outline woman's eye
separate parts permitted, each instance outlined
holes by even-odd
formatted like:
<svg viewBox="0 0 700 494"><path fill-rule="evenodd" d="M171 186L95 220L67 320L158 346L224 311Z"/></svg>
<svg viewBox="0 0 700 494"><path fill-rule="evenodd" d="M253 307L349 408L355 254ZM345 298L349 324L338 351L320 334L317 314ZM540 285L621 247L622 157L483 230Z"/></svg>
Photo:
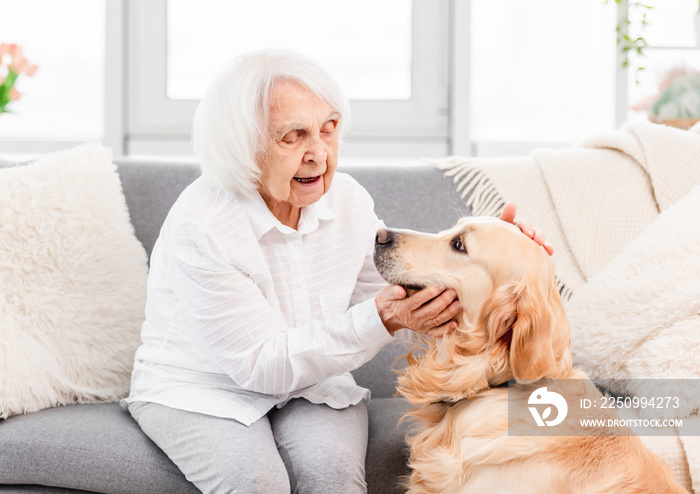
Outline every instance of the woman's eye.
<svg viewBox="0 0 700 494"><path fill-rule="evenodd" d="M335 121L328 121L321 129L321 133L325 135L332 135L335 131L337 122Z"/></svg>
<svg viewBox="0 0 700 494"><path fill-rule="evenodd" d="M298 131L293 131L284 135L281 140L285 143L288 144L293 144L297 142L301 137L301 133Z"/></svg>
<svg viewBox="0 0 700 494"><path fill-rule="evenodd" d="M462 236L458 236L453 242L453 248L458 251L466 252L466 247L463 242Z"/></svg>

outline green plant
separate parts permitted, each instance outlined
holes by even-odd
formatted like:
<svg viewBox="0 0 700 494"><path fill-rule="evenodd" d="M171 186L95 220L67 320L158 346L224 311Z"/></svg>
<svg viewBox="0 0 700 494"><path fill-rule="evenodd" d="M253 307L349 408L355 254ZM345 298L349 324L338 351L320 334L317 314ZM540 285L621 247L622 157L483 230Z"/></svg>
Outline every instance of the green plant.
<svg viewBox="0 0 700 494"><path fill-rule="evenodd" d="M687 118L696 119L700 118L700 73L687 73L683 75L676 80L660 94L649 110L650 114L660 120L680 118Z"/></svg>
<svg viewBox="0 0 700 494"><path fill-rule="evenodd" d="M687 67L679 66L665 72L658 84L656 93L647 96L630 107L634 110L647 112L651 120L659 122L680 119L700 119L700 71L695 70Z"/></svg>
<svg viewBox="0 0 700 494"><path fill-rule="evenodd" d="M645 3L641 0L613 0L620 7L621 14L618 18L616 29L616 40L618 49L622 55L621 68L629 68L629 54L636 52L640 57L644 57L644 51L648 44L643 35L644 30L648 24L647 19L647 12L654 7ZM631 28L637 22L639 23L638 30L638 36L634 37L630 35ZM644 66L638 66L637 72L644 70ZM610 1L611 0L606 0L606 4Z"/></svg>

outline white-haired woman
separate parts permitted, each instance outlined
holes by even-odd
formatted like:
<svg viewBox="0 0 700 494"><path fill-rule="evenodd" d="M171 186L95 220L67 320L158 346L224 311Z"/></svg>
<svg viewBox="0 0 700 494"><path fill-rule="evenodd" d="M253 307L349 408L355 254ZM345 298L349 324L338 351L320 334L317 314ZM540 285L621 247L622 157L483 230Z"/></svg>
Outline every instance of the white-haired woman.
<svg viewBox="0 0 700 494"><path fill-rule="evenodd" d="M280 493L284 492L323 493L365 492L364 467L368 430L365 402L370 392L356 385L349 372L371 359L399 328L410 328L420 333L439 334L451 330L460 307L454 291L431 286L407 298L402 288L386 286L372 263L373 238L382 224L375 215L369 194L349 176L336 172L340 137L349 124L349 106L334 80L316 64L291 52L265 51L241 56L214 81L199 104L194 120L193 139L203 175L182 193L167 217L152 253L142 347L137 350L130 394L124 405L148 435L202 492Z"/></svg>

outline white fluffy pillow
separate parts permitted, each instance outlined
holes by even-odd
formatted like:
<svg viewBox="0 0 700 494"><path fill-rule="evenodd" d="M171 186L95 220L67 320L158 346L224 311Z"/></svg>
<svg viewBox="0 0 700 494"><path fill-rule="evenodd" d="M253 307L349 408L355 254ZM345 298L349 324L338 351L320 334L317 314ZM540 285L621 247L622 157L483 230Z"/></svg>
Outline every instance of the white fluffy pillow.
<svg viewBox="0 0 700 494"><path fill-rule="evenodd" d="M0 169L0 418L63 404L115 401L128 394L130 376L144 315L147 257L144 249L134 234L118 175L109 150L97 145L87 145L44 157L29 165Z"/></svg>
<svg viewBox="0 0 700 494"><path fill-rule="evenodd" d="M700 187L696 187L687 195L661 214L585 285L575 293L566 305L572 333L572 351L575 364L595 379L614 380L607 383L613 392L636 396L677 396L683 399L680 408L660 411L649 407L639 412L645 419L662 412L666 418L687 416L700 408L700 222L697 218L700 207ZM663 378L670 381L653 381Z"/></svg>

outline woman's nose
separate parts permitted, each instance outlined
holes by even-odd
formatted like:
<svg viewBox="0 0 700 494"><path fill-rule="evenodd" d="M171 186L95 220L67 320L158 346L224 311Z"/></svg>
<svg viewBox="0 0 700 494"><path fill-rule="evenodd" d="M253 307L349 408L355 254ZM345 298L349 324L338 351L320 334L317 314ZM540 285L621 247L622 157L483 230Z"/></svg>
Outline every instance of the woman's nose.
<svg viewBox="0 0 700 494"><path fill-rule="evenodd" d="M306 152L304 157L306 161L312 161L318 163L325 163L327 156L327 154L323 140L319 137L314 137L310 142L308 150Z"/></svg>

